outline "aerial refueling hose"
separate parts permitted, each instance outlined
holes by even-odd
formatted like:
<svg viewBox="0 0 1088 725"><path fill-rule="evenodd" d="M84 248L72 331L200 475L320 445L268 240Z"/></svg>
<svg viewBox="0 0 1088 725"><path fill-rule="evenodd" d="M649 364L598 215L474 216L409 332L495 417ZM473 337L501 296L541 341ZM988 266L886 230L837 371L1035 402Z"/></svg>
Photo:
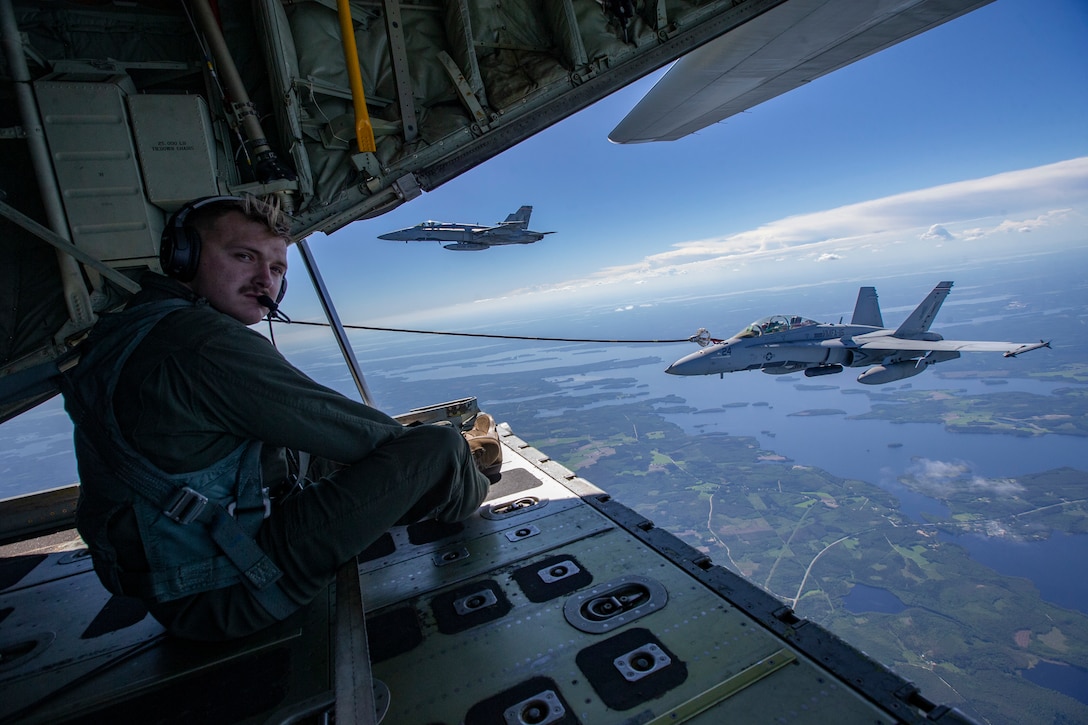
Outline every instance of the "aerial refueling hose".
<svg viewBox="0 0 1088 725"><path fill-rule="evenodd" d="M499 339L561 342L602 343L631 344L654 344L691 342L696 341L696 336L679 339L644 339L640 340L571 338L509 335L496 334L422 330L343 324L344 328L374 331L468 337ZM312 322L293 320L288 324L329 327L329 323L319 322Z"/></svg>

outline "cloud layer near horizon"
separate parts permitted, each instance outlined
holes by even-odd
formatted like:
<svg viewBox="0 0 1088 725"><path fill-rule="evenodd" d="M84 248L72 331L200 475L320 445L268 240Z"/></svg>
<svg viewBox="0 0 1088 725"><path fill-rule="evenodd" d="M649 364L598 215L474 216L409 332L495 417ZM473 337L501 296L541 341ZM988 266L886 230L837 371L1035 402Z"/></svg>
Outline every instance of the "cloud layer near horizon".
<svg viewBox="0 0 1088 725"><path fill-rule="evenodd" d="M458 320L485 305L500 302L505 313L552 308L558 299L573 304L627 304L636 299L660 299L677 293L688 299L707 294L797 284L813 277L813 265L829 266L819 277L891 274L920 265L942 264L958 252L961 258L1017 256L1088 244L1088 156L1047 165L928 188L772 221L756 228L711 238L673 243L668 249L633 262L607 267L563 282L525 287L463 303L390 316L385 321L405 325L424 315L430 324L442 320Z"/></svg>
<svg viewBox="0 0 1088 725"><path fill-rule="evenodd" d="M574 289L733 268L761 258L773 259L787 254L794 261L834 262L862 250L921 240L942 244L977 241L981 239L1059 227L1084 216L1088 205L1088 156L1039 167L923 189L770 222L753 230L673 244L671 249L644 258L636 262L604 268L584 278L544 287L518 290L506 296Z"/></svg>

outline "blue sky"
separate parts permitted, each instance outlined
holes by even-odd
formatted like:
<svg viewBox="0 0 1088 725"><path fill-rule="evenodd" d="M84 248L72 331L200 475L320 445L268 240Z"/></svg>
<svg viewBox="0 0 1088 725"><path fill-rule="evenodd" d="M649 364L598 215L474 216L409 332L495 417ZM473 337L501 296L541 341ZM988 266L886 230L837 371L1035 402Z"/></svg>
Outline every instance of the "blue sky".
<svg viewBox="0 0 1088 725"><path fill-rule="evenodd" d="M518 311L588 300L608 306L726 287L759 286L815 274L855 280L872 270L939 268L949 256L1005 254L1088 243L1088 4L1080 0L1000 0L685 139L668 143L616 146L606 135L662 73L642 80L379 219L354 223L330 236L315 235L310 242L345 323L478 330ZM496 223L524 203L535 206L531 229L557 232L536 244L468 253L448 252L436 244L377 241L376 235L426 220ZM299 260L293 258L286 312L300 319L322 320Z"/></svg>

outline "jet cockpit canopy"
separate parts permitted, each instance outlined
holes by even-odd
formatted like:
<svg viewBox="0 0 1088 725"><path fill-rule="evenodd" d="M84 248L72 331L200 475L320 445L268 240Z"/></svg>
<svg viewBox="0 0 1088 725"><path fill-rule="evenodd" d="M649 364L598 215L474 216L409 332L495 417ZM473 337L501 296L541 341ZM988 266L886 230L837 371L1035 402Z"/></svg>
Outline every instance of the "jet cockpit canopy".
<svg viewBox="0 0 1088 725"><path fill-rule="evenodd" d="M801 327L819 324L817 322L795 315L772 315L756 320L734 336L734 338L745 338L777 333Z"/></svg>

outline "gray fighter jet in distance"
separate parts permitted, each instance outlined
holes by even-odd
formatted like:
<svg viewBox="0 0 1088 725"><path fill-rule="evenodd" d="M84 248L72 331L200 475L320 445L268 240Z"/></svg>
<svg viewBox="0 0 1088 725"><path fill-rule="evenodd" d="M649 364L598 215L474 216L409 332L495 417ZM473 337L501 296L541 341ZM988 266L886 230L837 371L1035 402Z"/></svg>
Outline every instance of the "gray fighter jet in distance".
<svg viewBox="0 0 1088 725"><path fill-rule="evenodd" d="M528 230L527 227L533 208L532 206L522 206L499 224L491 226L474 224L426 221L416 226L379 235L379 239L394 241L448 241L454 243L443 245L445 249L456 251L479 251L495 246L518 244L531 244L554 232L539 232Z"/></svg>
<svg viewBox="0 0 1088 725"><path fill-rule="evenodd" d="M947 340L929 329L953 283L941 282L897 329L884 328L875 287L861 287L851 322L847 324L820 323L794 315L774 315L758 319L728 340L713 339L704 328L690 339L704 348L674 362L665 372L676 375L707 375L758 369L769 374L785 374L802 371L808 378L842 372L845 367L869 367L856 378L863 384L876 385L912 377L933 364L959 358L961 352L1003 352L1005 357L1014 357L1027 351L1050 346L1050 342L1028 343Z"/></svg>

